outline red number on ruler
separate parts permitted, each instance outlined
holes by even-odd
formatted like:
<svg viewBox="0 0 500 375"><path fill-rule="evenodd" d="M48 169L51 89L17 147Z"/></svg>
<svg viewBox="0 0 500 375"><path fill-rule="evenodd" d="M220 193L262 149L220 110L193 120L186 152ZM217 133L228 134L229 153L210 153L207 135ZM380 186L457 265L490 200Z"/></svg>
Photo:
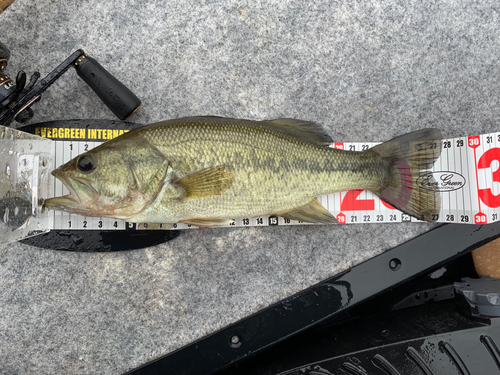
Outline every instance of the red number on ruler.
<svg viewBox="0 0 500 375"><path fill-rule="evenodd" d="M343 199L341 205L341 211L356 211L375 210L375 199L357 199L363 190L359 189L354 190L350 190ZM385 207L389 209L396 210L396 208L391 205L383 200L380 200Z"/></svg>
<svg viewBox="0 0 500 375"><path fill-rule="evenodd" d="M334 143L334 147L335 149L339 149L343 150L344 148L344 143Z"/></svg>
<svg viewBox="0 0 500 375"><path fill-rule="evenodd" d="M483 224L487 223L487 218L485 214L480 212L474 216L474 223L477 224Z"/></svg>
<svg viewBox="0 0 500 375"><path fill-rule="evenodd" d="M360 211L375 210L375 203L374 199L361 199L357 200L357 199L363 190L361 189L354 189L356 190L351 190L347 192L347 193L343 199L341 205L341 211Z"/></svg>
<svg viewBox="0 0 500 375"><path fill-rule="evenodd" d="M480 146L480 139L479 135L475 135L477 136L469 136L468 139L468 146L474 149Z"/></svg>
<svg viewBox="0 0 500 375"><path fill-rule="evenodd" d="M338 222L338 224L345 224L346 222L346 218L345 214L341 213L339 213L336 217L336 218Z"/></svg>
<svg viewBox="0 0 500 375"><path fill-rule="evenodd" d="M493 148L486 151L480 158L478 162L478 169L490 168L493 161L500 162L500 148ZM486 188L484 189L478 189L478 194L482 202L486 205L491 208L495 208L500 207L500 195L493 195L491 188ZM500 183L500 168L496 168L498 169L492 172L493 182L497 182Z"/></svg>

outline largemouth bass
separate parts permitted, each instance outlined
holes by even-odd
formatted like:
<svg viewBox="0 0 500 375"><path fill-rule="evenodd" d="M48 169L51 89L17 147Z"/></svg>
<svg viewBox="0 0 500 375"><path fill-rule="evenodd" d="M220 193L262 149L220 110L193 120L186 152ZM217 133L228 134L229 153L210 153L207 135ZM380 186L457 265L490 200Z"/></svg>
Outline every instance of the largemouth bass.
<svg viewBox="0 0 500 375"><path fill-rule="evenodd" d="M89 216L108 217L141 223L185 223L203 226L216 226L229 223L234 219L260 216L270 214L313 223L336 223L337 219L318 202L317 196L349 189L369 189L385 201L404 212L423 220L431 220L439 211L439 197L435 192L422 189L415 184L419 176L432 167L441 150L439 129L426 129L406 134L362 152L339 150L326 146L333 141L318 125L300 120L282 119L266 121L255 121L213 117L191 117L160 122L135 129L80 155L52 172L70 191L69 195L47 199L43 205L48 208Z"/></svg>

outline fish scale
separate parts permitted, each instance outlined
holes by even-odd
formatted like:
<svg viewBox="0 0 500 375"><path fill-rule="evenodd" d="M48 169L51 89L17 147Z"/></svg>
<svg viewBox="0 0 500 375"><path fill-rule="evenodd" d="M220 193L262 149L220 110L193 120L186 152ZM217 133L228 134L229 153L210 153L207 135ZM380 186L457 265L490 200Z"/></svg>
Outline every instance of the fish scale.
<svg viewBox="0 0 500 375"><path fill-rule="evenodd" d="M169 202L172 197L158 197L161 201L148 211L155 211L167 207L184 215L175 219L181 219L200 217L229 217L234 218L260 215L286 211L305 204L315 197L329 192L360 187L372 187L372 182L368 178L378 181L381 175L376 158L361 158L360 153L344 152L334 149L309 143L280 131L257 125L255 122L218 119L214 121L202 121L185 120L171 121L170 126L158 125L151 125L152 131L145 129L143 136L163 153L181 177L205 168L218 165L232 165L237 173L230 189L221 195L200 199L177 202ZM242 160L234 156L239 154L247 156ZM358 170L360 175L353 174L353 170ZM176 140L167 143L167 139Z"/></svg>

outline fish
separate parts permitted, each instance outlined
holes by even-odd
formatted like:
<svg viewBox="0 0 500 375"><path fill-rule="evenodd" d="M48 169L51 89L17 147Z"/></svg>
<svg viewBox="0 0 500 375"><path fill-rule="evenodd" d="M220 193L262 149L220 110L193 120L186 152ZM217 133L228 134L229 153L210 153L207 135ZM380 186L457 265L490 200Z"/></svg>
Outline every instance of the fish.
<svg viewBox="0 0 500 375"><path fill-rule="evenodd" d="M135 223L162 223L168 225L180 223L212 227L230 224L234 219L272 215L312 223L337 223L337 219L318 200L318 196L353 189L368 189L390 205L420 220L430 221L438 214L440 206L439 193L419 187L415 182L432 167L441 152L441 131L432 128L417 130L363 151L349 151L330 147L332 138L317 123L293 119L280 119L260 121L206 116L173 119L140 127L104 143L80 155L54 170L52 174L68 188L70 194L44 200L44 207L87 216L108 217Z"/></svg>

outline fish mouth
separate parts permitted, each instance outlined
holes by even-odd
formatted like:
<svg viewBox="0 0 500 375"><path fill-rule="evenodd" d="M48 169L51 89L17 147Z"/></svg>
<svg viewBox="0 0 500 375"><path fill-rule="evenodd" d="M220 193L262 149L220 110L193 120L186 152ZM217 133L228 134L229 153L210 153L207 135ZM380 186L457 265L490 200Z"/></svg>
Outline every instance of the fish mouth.
<svg viewBox="0 0 500 375"><path fill-rule="evenodd" d="M88 182L82 178L74 177L70 178L65 173L58 169L51 171L52 175L61 181L66 188L70 191L70 194L58 197L46 199L43 205L44 207L62 210L71 209L73 213L76 208L83 210L87 207L91 207L98 199L99 195L96 189Z"/></svg>

